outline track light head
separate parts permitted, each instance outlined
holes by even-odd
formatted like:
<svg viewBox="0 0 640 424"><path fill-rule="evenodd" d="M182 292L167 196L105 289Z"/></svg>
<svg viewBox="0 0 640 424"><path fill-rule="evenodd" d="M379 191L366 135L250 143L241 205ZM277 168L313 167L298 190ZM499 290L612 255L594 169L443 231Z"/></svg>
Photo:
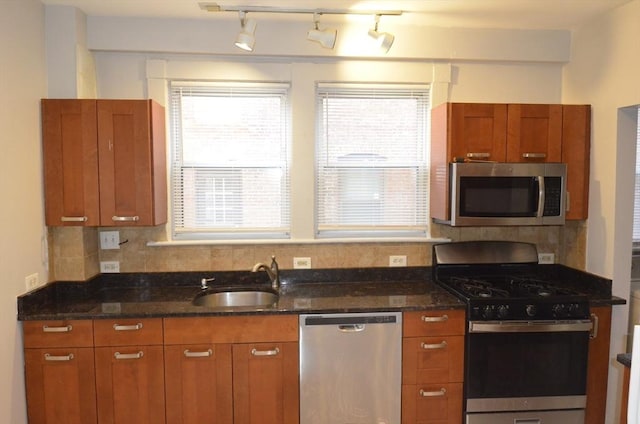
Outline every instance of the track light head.
<svg viewBox="0 0 640 424"><path fill-rule="evenodd" d="M373 39L379 49L382 53L387 53L391 47L393 43L395 38L393 34L385 32L379 32L378 28L380 17L380 15L375 15L375 24L374 28L368 31L368 35Z"/></svg>
<svg viewBox="0 0 640 424"><path fill-rule="evenodd" d="M329 29L319 30L319 17L317 13L314 13L314 29L309 30L307 36L308 40L317 42L323 47L329 49L333 49L336 41L337 35L337 29Z"/></svg>
<svg viewBox="0 0 640 424"><path fill-rule="evenodd" d="M240 48L249 52L253 51L255 43L255 39L256 21L252 19L246 18L246 12L241 11L239 14L241 26L241 31L236 38L235 45Z"/></svg>

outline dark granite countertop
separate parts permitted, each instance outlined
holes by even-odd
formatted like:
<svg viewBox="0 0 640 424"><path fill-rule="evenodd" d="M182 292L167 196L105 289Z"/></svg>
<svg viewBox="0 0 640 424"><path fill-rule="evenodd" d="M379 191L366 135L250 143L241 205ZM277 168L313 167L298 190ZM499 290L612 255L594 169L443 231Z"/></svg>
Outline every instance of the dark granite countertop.
<svg viewBox="0 0 640 424"><path fill-rule="evenodd" d="M267 288L271 285L265 272L254 273L241 271L101 274L85 282L54 282L18 297L18 320L98 319L102 318L196 316L239 314L332 313L427 310L432 309L464 309L465 304L432 281L432 267L405 267L399 268L369 268L302 270L282 270L281 275L282 284L278 301L272 306L225 309L192 305L192 299L201 292L200 279L215 277L215 281L209 284L211 291L227 288ZM624 304L626 300L611 296L611 280L559 265L539 267L540 271L545 277L569 282L590 297L593 306Z"/></svg>
<svg viewBox="0 0 640 424"><path fill-rule="evenodd" d="M209 284L211 291L226 288L269 288L270 284L265 273L233 272L126 273L116 274L101 274L85 282L54 282L18 298L18 320L98 319L102 318L196 316L239 314L330 313L419 310L461 308L465 307L462 302L431 281L431 269L427 267L410 267L401 269L386 268L319 270L283 270L281 274L282 284L278 301L273 306L225 309L194 306L191 300L201 292L200 279L215 277L215 281Z"/></svg>
<svg viewBox="0 0 640 424"><path fill-rule="evenodd" d="M624 353L622 354L618 354L617 357L617 361L627 367L631 367L631 362L632 354L630 353Z"/></svg>

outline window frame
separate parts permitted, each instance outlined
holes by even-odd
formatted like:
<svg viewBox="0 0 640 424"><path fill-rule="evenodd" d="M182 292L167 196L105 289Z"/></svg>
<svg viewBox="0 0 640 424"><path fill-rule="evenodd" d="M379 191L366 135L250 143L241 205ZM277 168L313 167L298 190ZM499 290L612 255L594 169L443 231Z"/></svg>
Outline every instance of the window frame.
<svg viewBox="0 0 640 424"><path fill-rule="evenodd" d="M291 163L291 129L290 96L290 84L281 82L209 81L196 81L170 80L169 85L171 146L170 185L171 212L170 216L171 234L172 239L177 241L202 240L222 241L247 240L275 240L284 241L289 239L291 234L291 192L290 185ZM281 101L281 111L282 141L280 159L271 161L281 165L270 167L282 171L281 184L281 197L274 202L280 204L282 225L262 228L243 228L231 227L199 229L195 228L184 228L183 218L184 210L180 205L184 200L184 192L181 182L184 168L195 168L184 165L182 154L182 123L181 104L177 103L181 97L180 90L192 90L202 95L208 92L222 97L226 92L231 96L235 94L279 97ZM210 168L226 174L242 172L243 169L255 168L255 166L214 166Z"/></svg>
<svg viewBox="0 0 640 424"><path fill-rule="evenodd" d="M430 231L429 196L429 166L431 115L431 84L365 83L341 82L316 82L314 99L316 106L316 147L314 152L315 174L314 239L318 240L327 239L393 239L397 238L422 239L429 237ZM419 129L423 144L421 148L422 158L413 164L405 164L402 168L407 170L416 169L416 185L413 192L416 204L414 224L405 223L398 225L331 225L320 222L322 196L321 189L322 183L321 176L322 144L326 142L325 117L323 107L323 99L330 95L341 99L354 98L361 99L363 95L371 99L401 98L416 99L423 118ZM385 179L385 167L370 167L356 167L361 172L379 170L381 180ZM350 167L344 167L345 171Z"/></svg>

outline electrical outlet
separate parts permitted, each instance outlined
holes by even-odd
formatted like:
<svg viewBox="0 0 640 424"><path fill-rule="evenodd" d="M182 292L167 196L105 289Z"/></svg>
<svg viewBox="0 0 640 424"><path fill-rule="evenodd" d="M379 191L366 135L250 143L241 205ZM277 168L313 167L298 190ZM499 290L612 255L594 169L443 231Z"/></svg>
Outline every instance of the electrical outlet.
<svg viewBox="0 0 640 424"><path fill-rule="evenodd" d="M538 263L541 264L554 264L555 260L555 254L553 253L538 253Z"/></svg>
<svg viewBox="0 0 640 424"><path fill-rule="evenodd" d="M120 249L119 231L100 231L100 249L105 250Z"/></svg>
<svg viewBox="0 0 640 424"><path fill-rule="evenodd" d="M311 258L309 257L294 257L293 260L293 268L296 269L311 269Z"/></svg>
<svg viewBox="0 0 640 424"><path fill-rule="evenodd" d="M392 267L406 267L407 265L407 256L405 255L393 255L389 256L389 266Z"/></svg>
<svg viewBox="0 0 640 424"><path fill-rule="evenodd" d="M100 264L100 271L103 273L119 273L120 271L119 265L119 261L101 261Z"/></svg>
<svg viewBox="0 0 640 424"><path fill-rule="evenodd" d="M27 291L30 291L36 288L40 285L39 277L39 273L34 273L25 277L25 286Z"/></svg>

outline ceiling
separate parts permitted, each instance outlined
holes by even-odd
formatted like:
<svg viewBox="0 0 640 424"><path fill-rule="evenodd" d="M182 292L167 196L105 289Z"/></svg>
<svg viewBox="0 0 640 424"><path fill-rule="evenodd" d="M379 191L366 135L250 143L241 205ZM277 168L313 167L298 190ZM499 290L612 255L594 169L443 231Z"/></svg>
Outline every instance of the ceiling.
<svg viewBox="0 0 640 424"><path fill-rule="evenodd" d="M367 1L343 0L217 0L218 5L234 7L240 6L321 9L401 10L405 12L402 16L386 19L401 19L400 23L447 27L486 28L552 29L569 30L578 27L596 16L633 0L373 0ZM199 2L211 3L215 0L42 0L43 4L75 6L90 16L152 17L200 19L237 19L237 14L229 12L221 13L210 13L201 9ZM300 15L282 15L279 19L309 19Z"/></svg>

